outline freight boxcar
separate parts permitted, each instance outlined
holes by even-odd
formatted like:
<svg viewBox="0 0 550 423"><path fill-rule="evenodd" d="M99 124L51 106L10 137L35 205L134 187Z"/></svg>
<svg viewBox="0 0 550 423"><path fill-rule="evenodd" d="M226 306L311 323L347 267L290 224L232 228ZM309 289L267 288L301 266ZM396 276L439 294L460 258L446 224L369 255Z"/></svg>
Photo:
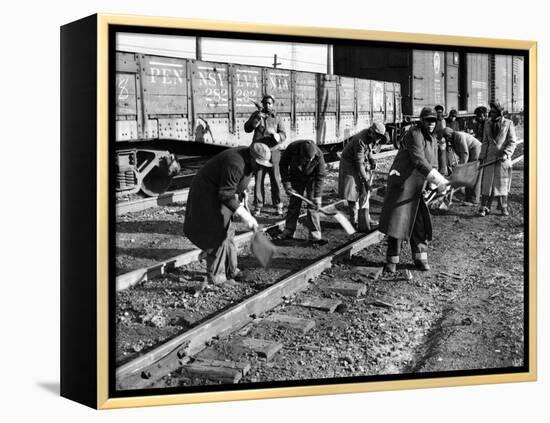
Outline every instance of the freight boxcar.
<svg viewBox="0 0 550 423"><path fill-rule="evenodd" d="M401 120L400 87L398 83L370 80L352 77L223 63L123 52L116 52L116 104L117 192L133 193L141 189L148 195L155 195L165 191L170 181L169 168L176 155L213 153L214 149L250 145L251 135L244 132L244 124L264 94L270 92L276 99L275 107L287 131L287 140L284 146L296 139L313 139L325 150L339 149L344 141L374 121L381 121L393 126Z"/></svg>
<svg viewBox="0 0 550 423"><path fill-rule="evenodd" d="M334 68L336 73L361 78L377 79L382 78L399 83L401 90L403 115L416 118L424 106L443 105L447 110L456 109L464 127L468 126L476 106L486 105L494 99L499 100L510 114L521 114L523 110L523 62L521 57L436 50L422 50L401 48L342 46L335 45L333 50L334 54Z"/></svg>

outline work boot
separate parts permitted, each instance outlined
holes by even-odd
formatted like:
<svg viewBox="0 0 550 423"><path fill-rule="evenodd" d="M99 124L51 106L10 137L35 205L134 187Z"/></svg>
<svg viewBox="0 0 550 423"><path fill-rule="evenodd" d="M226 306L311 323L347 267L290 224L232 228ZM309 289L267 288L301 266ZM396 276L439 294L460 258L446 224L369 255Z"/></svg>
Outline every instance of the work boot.
<svg viewBox="0 0 550 423"><path fill-rule="evenodd" d="M235 281L239 281L243 279L244 277L243 272L238 268L237 268L232 272L231 272L226 276L230 279L232 279Z"/></svg>
<svg viewBox="0 0 550 423"><path fill-rule="evenodd" d="M227 278L226 275L222 274L223 275L213 275L215 276L208 275L208 283L214 285L221 285L227 282Z"/></svg>
<svg viewBox="0 0 550 423"><path fill-rule="evenodd" d="M284 229L283 231L277 238L282 240L286 240L293 239L294 231L288 230L290 229Z"/></svg>
<svg viewBox="0 0 550 423"><path fill-rule="evenodd" d="M488 214L490 213L490 209L487 207L481 207L479 211L479 215L480 217L484 217Z"/></svg>
<svg viewBox="0 0 550 423"><path fill-rule="evenodd" d="M503 205L502 211L502 215L505 216L509 216L509 212L508 207L506 204L504 207Z"/></svg>
<svg viewBox="0 0 550 423"><path fill-rule="evenodd" d="M396 273L397 268L397 264L395 263L386 263L383 270L383 273Z"/></svg>
<svg viewBox="0 0 550 423"><path fill-rule="evenodd" d="M425 260L415 260L415 266L417 270L424 271L429 271L430 269L430 267L427 261Z"/></svg>

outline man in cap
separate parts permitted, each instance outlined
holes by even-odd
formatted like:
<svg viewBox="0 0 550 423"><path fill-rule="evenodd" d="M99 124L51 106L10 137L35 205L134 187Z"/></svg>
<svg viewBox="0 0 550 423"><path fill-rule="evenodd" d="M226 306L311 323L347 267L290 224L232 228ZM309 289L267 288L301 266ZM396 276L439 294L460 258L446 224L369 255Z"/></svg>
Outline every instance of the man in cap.
<svg viewBox="0 0 550 423"><path fill-rule="evenodd" d="M483 136L485 124L487 117L488 112L486 106L478 106L474 111L475 116L476 116L473 129L473 133L476 138L481 142L483 141Z"/></svg>
<svg viewBox="0 0 550 423"><path fill-rule="evenodd" d="M371 173L376 167L376 163L372 155L374 146L381 140L385 140L385 134L386 130L384 124L375 121L369 128L364 129L353 136L344 148L341 156L339 170L339 196L347 201L350 219L351 223L361 231L370 231L372 223L369 212L369 206L366 202L367 198L367 194L370 189ZM359 219L359 204L361 204L361 213L365 215L364 218Z"/></svg>
<svg viewBox="0 0 550 423"><path fill-rule="evenodd" d="M443 133L450 146L458 157L458 164L461 164L478 161L481 148L481 142L477 140L474 136L464 132L459 131L455 131L449 127L444 129ZM465 197L465 201L475 204L479 204L480 190L480 181L479 177L474 188L466 188Z"/></svg>
<svg viewBox="0 0 550 423"><path fill-rule="evenodd" d="M497 102L491 102L490 107L489 118L486 122L483 134L483 138L480 156L480 161L487 163L495 160L499 160L494 164L484 167L481 180L481 207L479 212L480 216L484 216L490 212L493 199L496 196L498 203L498 207L504 216L509 215L507 198L511 184L512 172L512 168L511 157L517 145L517 140L514 126L512 121L503 117L503 107Z"/></svg>
<svg viewBox="0 0 550 423"><path fill-rule="evenodd" d="M255 143L248 147L239 147L226 150L211 158L199 171L193 179L188 198L184 226L184 232L191 242L201 248L206 256L207 276L210 283L219 284L236 277L239 273L237 266L237 252L234 242L234 230L231 221L234 216L243 220L248 228L256 230L258 226L256 219L252 216L242 202L253 172L261 166L270 167L271 151L265 144Z"/></svg>
<svg viewBox="0 0 550 423"><path fill-rule="evenodd" d="M446 191L449 182L437 171L437 140L435 136L435 130L437 118L434 109L425 106L421 111L419 124L408 131L390 169L387 181L387 191L382 208L379 228L380 232L388 234L388 244L385 271L392 273L396 271L396 267L399 262L402 241L406 239L410 242L415 264L419 270L429 270L427 251L427 242L432 239L432 227L429 211L423 196L423 191L427 183L434 186L440 192Z"/></svg>
<svg viewBox="0 0 550 423"><path fill-rule="evenodd" d="M293 238L300 212L302 199L292 196L293 192L304 195L315 203L316 209L308 205L306 224L309 230L309 238L314 241L320 241L322 236L318 209L321 207L324 181L326 174L326 167L322 151L310 140L300 140L290 143L282 155L280 165L280 170L284 189L290 197L287 216L282 238Z"/></svg>
<svg viewBox="0 0 550 423"><path fill-rule="evenodd" d="M280 195L280 186L281 180L279 171L280 149L286 138L286 134L281 120L274 110L275 98L269 94L265 94L262 99L262 108L253 113L243 127L247 133L253 132L253 136L252 143L259 142L265 143L271 150L271 167L261 167L256 171L255 176L254 204L255 208L254 215L259 216L264 203L264 196L265 192L264 185L265 175L269 174L272 198L272 203L275 207L278 215L283 215L283 205Z"/></svg>
<svg viewBox="0 0 550 423"><path fill-rule="evenodd" d="M449 127L455 131L459 131L460 129L460 125L458 120L457 119L458 113L456 109L452 109L449 113L449 114L446 127Z"/></svg>

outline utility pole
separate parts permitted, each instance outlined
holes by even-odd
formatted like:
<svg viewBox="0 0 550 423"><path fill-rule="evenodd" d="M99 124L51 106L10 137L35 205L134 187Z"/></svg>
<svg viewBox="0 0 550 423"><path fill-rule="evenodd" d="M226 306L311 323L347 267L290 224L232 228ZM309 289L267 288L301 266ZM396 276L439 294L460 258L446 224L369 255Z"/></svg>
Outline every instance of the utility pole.
<svg viewBox="0 0 550 423"><path fill-rule="evenodd" d="M274 58L273 67L276 68L277 68L277 66L282 64L281 62L277 62L277 54L274 54Z"/></svg>
<svg viewBox="0 0 550 423"><path fill-rule="evenodd" d="M196 60L202 60L202 41L201 37L196 37Z"/></svg>
<svg viewBox="0 0 550 423"><path fill-rule="evenodd" d="M332 75L333 73L333 45L329 44L327 46L327 74Z"/></svg>

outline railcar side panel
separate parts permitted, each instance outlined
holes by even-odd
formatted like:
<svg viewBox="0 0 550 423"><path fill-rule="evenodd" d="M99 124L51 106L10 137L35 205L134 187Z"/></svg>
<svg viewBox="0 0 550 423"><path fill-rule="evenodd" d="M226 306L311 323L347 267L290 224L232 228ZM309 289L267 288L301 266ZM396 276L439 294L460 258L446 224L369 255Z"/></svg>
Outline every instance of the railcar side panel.
<svg viewBox="0 0 550 423"><path fill-rule="evenodd" d="M432 107L438 104L446 105L444 95L445 91L444 76L444 52L438 51L413 50L413 68L412 72L413 106L413 115L418 116L422 108L427 106Z"/></svg>
<svg viewBox="0 0 550 423"><path fill-rule="evenodd" d="M317 102L317 75L313 73L298 71L294 73L294 93L295 115L295 120L294 131L292 139L309 139L316 140L316 124Z"/></svg>
<svg viewBox="0 0 550 423"><path fill-rule="evenodd" d="M466 60L467 94L467 111L472 114L477 106L488 106L489 98L489 58L487 54L471 53L466 54Z"/></svg>
<svg viewBox="0 0 550 423"><path fill-rule="evenodd" d="M317 144L321 145L333 143L337 142L338 137L337 130L337 91L337 77L333 75L318 74L318 113L317 136Z"/></svg>
<svg viewBox="0 0 550 423"><path fill-rule="evenodd" d="M244 132L244 125L252 113L258 109L252 100L259 102L262 96L263 91L262 80L262 69L258 67L238 65L230 65L230 71L232 86L233 115L234 123L233 127L237 145L249 145L251 140L251 134Z"/></svg>
<svg viewBox="0 0 550 423"><path fill-rule="evenodd" d="M445 52L445 98L446 108L448 111L454 109L458 111L459 109L459 73L460 57L458 52Z"/></svg>
<svg viewBox="0 0 550 423"><path fill-rule="evenodd" d="M372 115L372 122L384 122L385 116L385 110L384 87L384 83L379 81L372 81L371 84Z"/></svg>
<svg viewBox="0 0 550 423"><path fill-rule="evenodd" d="M356 127L357 131L359 131L370 126L372 123L372 110L371 89L371 85L372 81L364 79L357 79L357 120Z"/></svg>
<svg viewBox="0 0 550 423"><path fill-rule="evenodd" d="M385 109L385 116L384 123L395 123L395 89L394 84L389 82L385 82L384 85Z"/></svg>
<svg viewBox="0 0 550 423"><path fill-rule="evenodd" d="M523 112L524 108L524 62L522 57L515 56L513 57L512 94L512 106L511 111L514 113L518 113Z"/></svg>
<svg viewBox="0 0 550 423"><path fill-rule="evenodd" d="M352 136L356 130L356 123L355 119L356 113L356 82L355 78L345 77L338 77L338 119L338 140L346 139Z"/></svg>

